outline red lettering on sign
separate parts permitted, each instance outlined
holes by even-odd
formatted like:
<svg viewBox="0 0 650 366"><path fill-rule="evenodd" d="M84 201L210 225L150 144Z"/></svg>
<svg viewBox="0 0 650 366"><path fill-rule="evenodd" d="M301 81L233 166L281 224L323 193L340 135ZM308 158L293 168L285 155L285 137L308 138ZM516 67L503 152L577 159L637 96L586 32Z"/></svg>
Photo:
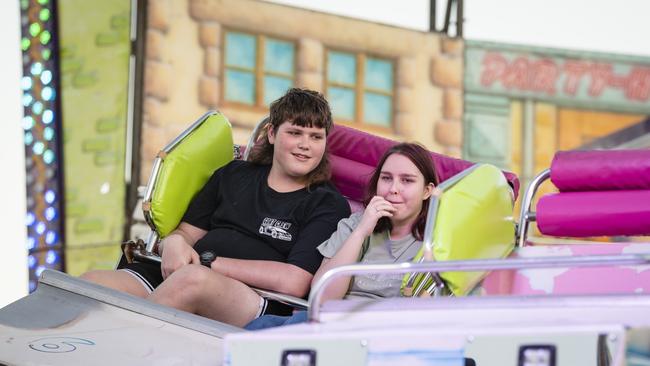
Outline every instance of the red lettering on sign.
<svg viewBox="0 0 650 366"><path fill-rule="evenodd" d="M636 101L646 101L650 99L650 67L638 66L632 66L628 74L616 74L613 64L573 59L565 60L563 64L558 65L558 61L550 58L536 58L525 55L509 58L498 52L486 52L482 62L482 67L480 75L480 83L483 87L490 88L499 83L507 90L514 89L527 92L543 93L549 95L555 95L558 89L568 96L577 96L582 86L589 97L600 98L606 90L620 90L626 99Z"/></svg>
<svg viewBox="0 0 650 366"><path fill-rule="evenodd" d="M625 86L624 85L626 98L634 100L643 101L650 99L650 68L642 67L636 67L633 68L628 77Z"/></svg>
<svg viewBox="0 0 650 366"><path fill-rule="evenodd" d="M564 70L566 77L563 90L566 93L572 96L576 94L579 84L583 76L586 72L588 70L588 66L584 62L573 60L568 60L564 65Z"/></svg>
<svg viewBox="0 0 650 366"><path fill-rule="evenodd" d="M503 73L507 64L507 61L501 54L488 52L485 56L483 60L483 71L481 75L480 81L482 85L486 87L490 87L493 83L499 79Z"/></svg>
<svg viewBox="0 0 650 366"><path fill-rule="evenodd" d="M515 60L510 66L506 67L506 69L501 80L502 84L506 89L510 89L514 88L522 90L526 90L527 82L527 75L529 66L528 64L528 60L520 57Z"/></svg>
<svg viewBox="0 0 650 366"><path fill-rule="evenodd" d="M549 59L542 59L535 62L533 66L533 78L531 85L532 90L543 92L552 95L556 93L555 85L559 76L559 69L553 60Z"/></svg>
<svg viewBox="0 0 650 366"><path fill-rule="evenodd" d="M604 89L608 86L608 82L612 75L612 64L593 64L589 71L591 78L591 82L588 88L588 92L590 96L597 97L601 95Z"/></svg>

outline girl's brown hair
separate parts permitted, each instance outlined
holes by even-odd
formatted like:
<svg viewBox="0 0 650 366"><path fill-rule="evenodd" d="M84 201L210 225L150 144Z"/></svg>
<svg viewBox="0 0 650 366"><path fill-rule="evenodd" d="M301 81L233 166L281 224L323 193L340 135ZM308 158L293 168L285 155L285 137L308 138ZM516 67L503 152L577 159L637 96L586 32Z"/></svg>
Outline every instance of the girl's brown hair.
<svg viewBox="0 0 650 366"><path fill-rule="evenodd" d="M414 164L424 177L424 185L432 183L437 187L439 180L432 161L430 153L422 146L416 143L401 143L392 147L384 153L371 177L363 206L367 206L370 201L377 193L377 186L381 171L384 164L388 157L394 154L399 154L409 159ZM411 230L414 237L419 240L423 240L424 231L429 203L429 198L423 202L422 207ZM388 217L381 217L374 229L375 233L392 230L392 223Z"/></svg>

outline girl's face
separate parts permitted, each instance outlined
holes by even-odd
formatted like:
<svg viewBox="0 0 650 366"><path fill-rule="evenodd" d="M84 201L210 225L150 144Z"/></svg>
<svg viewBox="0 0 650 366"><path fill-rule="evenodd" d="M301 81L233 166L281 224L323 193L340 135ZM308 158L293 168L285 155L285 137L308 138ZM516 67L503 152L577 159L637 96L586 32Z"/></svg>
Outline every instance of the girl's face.
<svg viewBox="0 0 650 366"><path fill-rule="evenodd" d="M282 174L293 179L300 180L317 167L322 160L326 145L326 132L324 128L314 127L303 127L286 122L284 122L276 129L270 129L268 135L269 142L274 145L273 165Z"/></svg>
<svg viewBox="0 0 650 366"><path fill-rule="evenodd" d="M377 194L391 203L396 210L390 220L395 224L402 224L406 223L411 224L416 219L422 208L423 202L431 196L433 189L433 183L425 184L423 175L411 160L396 152L388 157L381 169L377 186Z"/></svg>

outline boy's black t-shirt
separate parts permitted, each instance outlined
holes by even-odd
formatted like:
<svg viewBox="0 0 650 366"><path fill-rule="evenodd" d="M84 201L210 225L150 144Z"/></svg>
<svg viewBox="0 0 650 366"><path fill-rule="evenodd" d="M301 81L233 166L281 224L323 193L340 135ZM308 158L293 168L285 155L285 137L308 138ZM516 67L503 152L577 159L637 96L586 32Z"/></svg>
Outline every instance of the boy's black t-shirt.
<svg viewBox="0 0 650 366"><path fill-rule="evenodd" d="M215 172L203 188L193 199L182 220L209 232L195 244L195 249L199 254L210 249L218 256L241 259L280 261L295 265L313 274L320 265L322 258L316 247L329 238L336 229L339 220L349 216L350 210L347 202L330 182L324 183L287 193L279 193L270 188L266 182L271 167L258 165L243 161L233 161Z"/></svg>

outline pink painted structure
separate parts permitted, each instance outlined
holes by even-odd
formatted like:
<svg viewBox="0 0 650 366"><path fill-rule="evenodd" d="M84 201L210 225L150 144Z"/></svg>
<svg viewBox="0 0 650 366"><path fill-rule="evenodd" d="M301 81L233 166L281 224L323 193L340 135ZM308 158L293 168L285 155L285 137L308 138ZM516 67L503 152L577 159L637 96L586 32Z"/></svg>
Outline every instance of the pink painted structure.
<svg viewBox="0 0 650 366"><path fill-rule="evenodd" d="M535 214L539 230L546 235L562 237L627 236L650 235L650 150L623 150L619 151L578 151L560 152L554 157L550 171L551 180L560 192L541 197ZM650 293L650 266L620 266L612 267L520 270L516 271L494 271L485 280L482 287L483 293L492 295L515 294L521 295L538 294L587 294ZM558 239L557 243L543 244L529 240L511 255L519 258L538 257L627 254L650 253L650 242L624 242L610 243L586 241L578 244L561 244L563 240Z"/></svg>
<svg viewBox="0 0 650 366"><path fill-rule="evenodd" d="M564 295L577 294L650 293L650 266L626 266L624 267L608 267L533 269L510 271L493 271L484 281L482 285L482 293L488 295L521 295L560 294ZM517 249L511 257L517 258L540 257L625 254L650 253L650 242L646 243L603 243L581 244L547 245L537 245L533 243L529 246Z"/></svg>

